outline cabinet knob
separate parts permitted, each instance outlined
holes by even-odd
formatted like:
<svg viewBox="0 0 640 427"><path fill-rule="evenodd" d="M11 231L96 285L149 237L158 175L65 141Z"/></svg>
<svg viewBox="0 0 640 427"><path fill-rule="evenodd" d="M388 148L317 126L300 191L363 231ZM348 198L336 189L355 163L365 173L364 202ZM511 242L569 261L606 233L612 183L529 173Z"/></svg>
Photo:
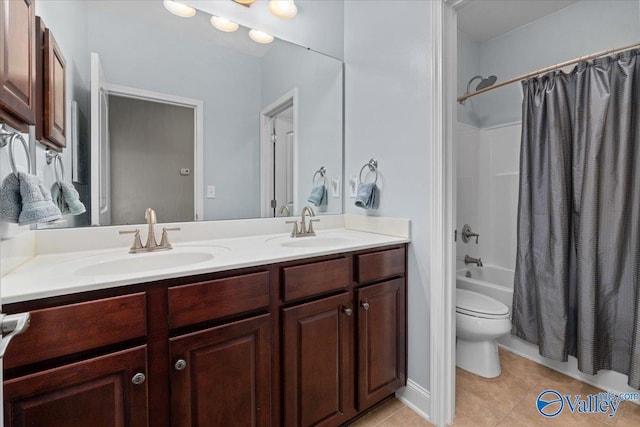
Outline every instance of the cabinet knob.
<svg viewBox="0 0 640 427"><path fill-rule="evenodd" d="M185 360L181 359L180 359L176 361L174 366L176 370L180 371L186 368L187 364Z"/></svg>
<svg viewBox="0 0 640 427"><path fill-rule="evenodd" d="M361 302L361 306L364 310L368 310L369 308L369 303L367 302Z"/></svg>
<svg viewBox="0 0 640 427"><path fill-rule="evenodd" d="M353 312L353 310L351 308L347 307L343 307L343 313L347 315L347 316L351 316Z"/></svg>
<svg viewBox="0 0 640 427"><path fill-rule="evenodd" d="M132 380L131 380L134 385L140 385L144 383L146 379L146 376L142 373L136 373L132 378Z"/></svg>

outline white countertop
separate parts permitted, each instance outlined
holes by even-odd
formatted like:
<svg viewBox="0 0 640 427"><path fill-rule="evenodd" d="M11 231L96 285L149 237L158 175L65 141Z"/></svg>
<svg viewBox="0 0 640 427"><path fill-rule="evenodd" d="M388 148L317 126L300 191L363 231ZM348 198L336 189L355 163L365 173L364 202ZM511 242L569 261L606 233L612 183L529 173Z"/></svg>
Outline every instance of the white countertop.
<svg viewBox="0 0 640 427"><path fill-rule="evenodd" d="M330 238L339 243L318 247L286 247L281 244L315 237L304 237L294 239L283 233L174 243L174 250L129 255L127 246L116 248L37 254L2 278L1 288L3 303L5 304L160 280L268 264L410 242L408 236L394 236L343 228L317 231L318 237L324 239ZM137 265L146 262L145 258L162 256L170 253L170 257L153 259L160 267L142 271L115 272L110 270L110 261L124 262L134 271ZM186 265L164 266L162 260L175 260L177 255L186 257L197 255L205 260Z"/></svg>

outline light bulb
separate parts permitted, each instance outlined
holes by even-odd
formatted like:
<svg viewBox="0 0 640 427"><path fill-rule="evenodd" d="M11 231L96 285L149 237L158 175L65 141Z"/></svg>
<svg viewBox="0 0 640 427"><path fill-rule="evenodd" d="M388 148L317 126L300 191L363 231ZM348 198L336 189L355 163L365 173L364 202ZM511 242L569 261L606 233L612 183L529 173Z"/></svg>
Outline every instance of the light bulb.
<svg viewBox="0 0 640 427"><path fill-rule="evenodd" d="M296 16L297 12L297 8L293 0L270 0L269 9L271 13L278 17L285 19L291 19Z"/></svg>
<svg viewBox="0 0 640 427"><path fill-rule="evenodd" d="M258 43L267 44L273 42L274 38L273 36L264 32L257 30L253 29L249 31L249 35L252 40Z"/></svg>
<svg viewBox="0 0 640 427"><path fill-rule="evenodd" d="M239 24L236 23L226 18L217 16L212 16L210 20L212 25L217 29L224 32L234 32L239 28Z"/></svg>
<svg viewBox="0 0 640 427"><path fill-rule="evenodd" d="M166 9L173 14L182 17L193 17L196 13L195 9L186 5L173 0L163 0L163 4Z"/></svg>

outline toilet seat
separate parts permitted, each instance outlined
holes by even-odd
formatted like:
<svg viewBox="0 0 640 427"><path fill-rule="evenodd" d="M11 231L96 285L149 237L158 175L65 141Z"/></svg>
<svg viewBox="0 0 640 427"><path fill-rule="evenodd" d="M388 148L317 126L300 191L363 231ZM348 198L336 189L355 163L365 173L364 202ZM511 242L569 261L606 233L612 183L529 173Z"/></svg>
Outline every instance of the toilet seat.
<svg viewBox="0 0 640 427"><path fill-rule="evenodd" d="M508 318L510 314L509 307L493 298L479 293L461 289L456 289L456 312L458 313L475 317L490 319L497 319Z"/></svg>

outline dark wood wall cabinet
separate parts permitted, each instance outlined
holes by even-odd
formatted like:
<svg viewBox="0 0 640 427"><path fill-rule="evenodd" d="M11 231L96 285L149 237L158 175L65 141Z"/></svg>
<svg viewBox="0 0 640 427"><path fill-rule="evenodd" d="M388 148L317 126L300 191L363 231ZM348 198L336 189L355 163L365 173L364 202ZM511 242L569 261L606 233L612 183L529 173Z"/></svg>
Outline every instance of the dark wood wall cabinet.
<svg viewBox="0 0 640 427"><path fill-rule="evenodd" d="M36 46L35 5L34 0L0 0L0 121L8 124L19 131L28 132L28 125L35 125L36 115Z"/></svg>
<svg viewBox="0 0 640 427"><path fill-rule="evenodd" d="M24 334L15 337L4 358L4 420L6 426L46 425L51 426L339 426L349 422L406 385L406 244L215 273L180 278L7 305L6 313L31 311L32 325Z"/></svg>
<svg viewBox="0 0 640 427"><path fill-rule="evenodd" d="M53 34L40 17L36 17L36 64L38 77L36 83L36 139L43 144L57 151L61 151L66 145L66 62Z"/></svg>

